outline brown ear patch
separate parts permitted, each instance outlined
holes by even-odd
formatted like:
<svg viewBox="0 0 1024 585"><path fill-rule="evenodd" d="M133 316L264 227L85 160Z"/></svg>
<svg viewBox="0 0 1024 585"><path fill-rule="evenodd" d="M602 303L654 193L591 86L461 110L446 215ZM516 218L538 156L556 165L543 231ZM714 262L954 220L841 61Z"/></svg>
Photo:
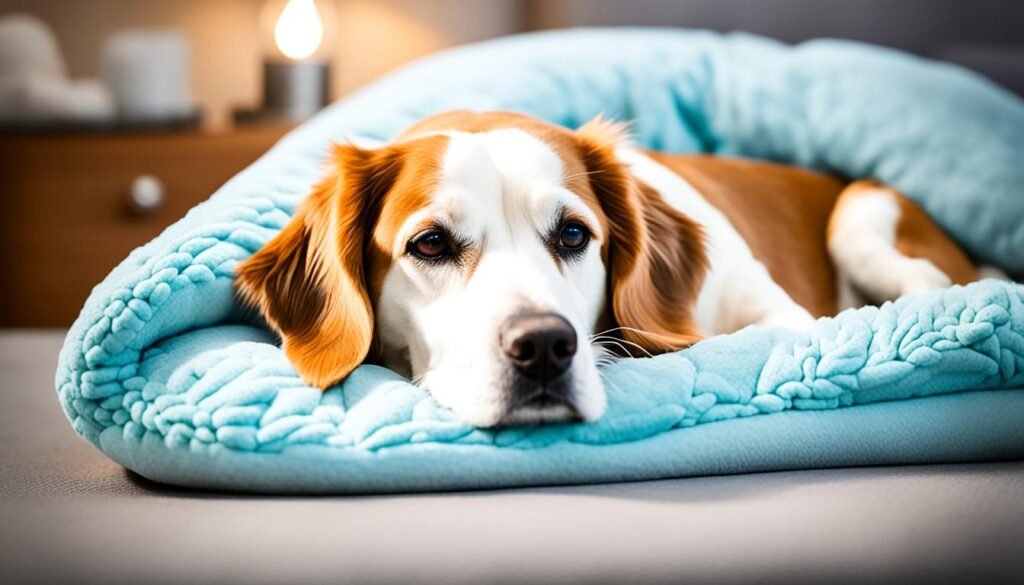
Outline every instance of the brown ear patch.
<svg viewBox="0 0 1024 585"><path fill-rule="evenodd" d="M620 140L620 131L589 131L579 137L579 153L587 169L591 188L607 219L609 236L606 242L605 256L609 267L609 292L612 316L623 338L650 352L661 352L683 348L703 338L694 317L695 304L708 267L703 232L699 225L667 204L658 192L635 179L614 155L614 144L597 140Z"/></svg>
<svg viewBox="0 0 1024 585"><path fill-rule="evenodd" d="M658 192L646 185L638 182L645 231L644 244L633 258L618 258L615 263L621 266L632 264L632 269L621 268L627 273L612 281L613 308L618 324L640 330L645 333L623 330L623 337L653 352L679 349L693 344L703 338L694 316L696 301L708 267L702 227L666 203Z"/></svg>
<svg viewBox="0 0 1024 585"><path fill-rule="evenodd" d="M373 340L373 314L364 274L364 252L369 231L383 196L394 181L402 165L401 152L389 150L369 151L346 145L335 147L335 171L320 183L300 206L290 223L251 258L239 266L236 275L236 285L243 299L258 308L270 324L281 336L285 353L306 383L325 388L341 380L366 358Z"/></svg>
<svg viewBox="0 0 1024 585"><path fill-rule="evenodd" d="M319 308L324 305L324 293L316 279L305 276L308 269L308 253L311 238L310 229L304 221L292 221L254 256L239 266L236 276L236 288L249 305L255 306L272 321L272 325L280 332L286 331L299 335L314 329L319 318ZM265 294L272 290L276 294Z"/></svg>

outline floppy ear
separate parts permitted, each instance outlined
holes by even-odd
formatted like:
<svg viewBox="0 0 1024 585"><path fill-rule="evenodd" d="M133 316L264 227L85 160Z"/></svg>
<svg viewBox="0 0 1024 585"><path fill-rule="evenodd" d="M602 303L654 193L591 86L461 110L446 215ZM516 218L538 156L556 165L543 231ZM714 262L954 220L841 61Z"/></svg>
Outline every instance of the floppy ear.
<svg viewBox="0 0 1024 585"><path fill-rule="evenodd" d="M707 268L703 229L699 225L666 203L658 192L634 178L627 167L618 160L613 150L625 137L625 128L597 117L576 132L580 155L587 169L590 185L608 219L609 231L606 254L609 271L609 294L612 314L623 338L653 353L679 349L699 341L702 337L694 317L696 300Z"/></svg>
<svg viewBox="0 0 1024 585"><path fill-rule="evenodd" d="M317 185L282 231L239 267L236 273L236 286L243 299L260 310L269 323L281 336L285 353L305 382L325 389L344 378L366 358L373 341L373 313L365 279L364 260L366 244L383 196L393 183L401 165L401 158L388 150L364 150L348 144L334 147L334 170L329 177Z"/></svg>

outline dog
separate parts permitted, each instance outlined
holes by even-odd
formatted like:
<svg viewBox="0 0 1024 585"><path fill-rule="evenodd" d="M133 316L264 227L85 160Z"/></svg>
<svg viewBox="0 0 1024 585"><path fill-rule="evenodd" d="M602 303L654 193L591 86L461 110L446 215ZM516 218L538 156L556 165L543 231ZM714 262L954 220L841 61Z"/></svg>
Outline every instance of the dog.
<svg viewBox="0 0 1024 585"><path fill-rule="evenodd" d="M650 355L684 348L708 336L730 333L753 324L804 329L841 309L976 280L979 272L967 256L913 201L881 183L863 179L853 182L795 167L733 158L643 151L630 145L625 127L598 117L575 131L515 113L454 111L423 119L380 148L368 149L349 144L334 145L329 175L304 200L289 224L236 271L238 291L280 336L285 353L306 383L325 389L341 381L362 362L376 362L407 376L466 423L480 427L595 420L606 410L606 398L599 367L621 355Z"/></svg>

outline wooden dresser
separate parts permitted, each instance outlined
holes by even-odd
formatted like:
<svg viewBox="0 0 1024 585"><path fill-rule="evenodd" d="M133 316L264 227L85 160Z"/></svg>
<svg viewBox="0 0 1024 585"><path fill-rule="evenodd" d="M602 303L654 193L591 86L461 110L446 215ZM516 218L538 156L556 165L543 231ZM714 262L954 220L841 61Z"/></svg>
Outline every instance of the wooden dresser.
<svg viewBox="0 0 1024 585"><path fill-rule="evenodd" d="M0 307L0 327L65 327L73 322L90 290L135 247L146 243L267 150L287 131L284 127L253 127L220 134L206 134L199 131L0 135Z"/></svg>

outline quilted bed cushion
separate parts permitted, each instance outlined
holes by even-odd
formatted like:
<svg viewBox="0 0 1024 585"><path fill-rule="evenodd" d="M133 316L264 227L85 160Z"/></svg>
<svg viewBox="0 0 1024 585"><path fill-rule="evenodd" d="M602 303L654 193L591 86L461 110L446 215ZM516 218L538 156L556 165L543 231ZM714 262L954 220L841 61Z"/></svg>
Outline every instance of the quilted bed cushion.
<svg viewBox="0 0 1024 585"><path fill-rule="evenodd" d="M1024 107L1018 99L962 70L856 44L820 41L792 48L754 37L666 30L590 30L529 35L454 50L414 65L335 105L302 127L154 241L135 251L93 291L62 349L56 380L60 401L77 431L118 462L152 479L182 485L240 490L300 492L393 491L604 481L803 467L1024 457L1024 287L992 281L918 296L821 320L810 334L754 327L654 359L624 360L607 368L609 410L598 423L487 431L464 426L405 379L377 366L362 366L341 386L324 393L303 385L269 333L246 323L232 293L232 270L280 230L318 174L331 139L383 140L425 114L458 107L519 110L572 127L601 112L633 121L637 140L645 146L672 151L706 151L782 160L853 176L874 176L890 182L917 199L977 256L1015 271L1024 270L1024 164Z"/></svg>

